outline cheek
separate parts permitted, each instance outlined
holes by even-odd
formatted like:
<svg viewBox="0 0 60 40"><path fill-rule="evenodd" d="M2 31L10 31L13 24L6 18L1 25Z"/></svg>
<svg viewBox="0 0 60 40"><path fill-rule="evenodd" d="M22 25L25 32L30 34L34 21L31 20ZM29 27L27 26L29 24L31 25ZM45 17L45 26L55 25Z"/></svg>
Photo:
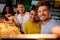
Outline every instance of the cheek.
<svg viewBox="0 0 60 40"><path fill-rule="evenodd" d="M30 20L32 17L32 15L30 15Z"/></svg>
<svg viewBox="0 0 60 40"><path fill-rule="evenodd" d="M40 16L40 13L38 13L38 16Z"/></svg>
<svg viewBox="0 0 60 40"><path fill-rule="evenodd" d="M9 9L6 9L6 11L9 11Z"/></svg>
<svg viewBox="0 0 60 40"><path fill-rule="evenodd" d="M22 11L25 11L25 9L23 8L19 9Z"/></svg>
<svg viewBox="0 0 60 40"><path fill-rule="evenodd" d="M45 12L46 17L48 17L49 16L49 12Z"/></svg>
<svg viewBox="0 0 60 40"><path fill-rule="evenodd" d="M19 11L19 8L16 9Z"/></svg>
<svg viewBox="0 0 60 40"><path fill-rule="evenodd" d="M17 10L14 9L13 11L15 12Z"/></svg>

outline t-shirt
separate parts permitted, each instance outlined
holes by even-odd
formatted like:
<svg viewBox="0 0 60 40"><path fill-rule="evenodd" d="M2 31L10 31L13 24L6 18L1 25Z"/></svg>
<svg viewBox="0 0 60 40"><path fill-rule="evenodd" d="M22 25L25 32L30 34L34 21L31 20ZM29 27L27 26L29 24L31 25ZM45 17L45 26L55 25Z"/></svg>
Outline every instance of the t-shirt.
<svg viewBox="0 0 60 40"><path fill-rule="evenodd" d="M24 16L20 16L22 15L20 13L17 17L17 20L21 26L21 30L23 30L22 25L23 27L23 24L29 20L29 12L25 12Z"/></svg>
<svg viewBox="0 0 60 40"><path fill-rule="evenodd" d="M40 28L39 23L31 22L30 20L24 24L23 27L24 34L40 34L40 30L41 32Z"/></svg>
<svg viewBox="0 0 60 40"><path fill-rule="evenodd" d="M43 23L41 26L41 34L50 34L51 33L51 29L54 27L59 26L60 24L57 20L53 19L52 18L49 22L44 25Z"/></svg>

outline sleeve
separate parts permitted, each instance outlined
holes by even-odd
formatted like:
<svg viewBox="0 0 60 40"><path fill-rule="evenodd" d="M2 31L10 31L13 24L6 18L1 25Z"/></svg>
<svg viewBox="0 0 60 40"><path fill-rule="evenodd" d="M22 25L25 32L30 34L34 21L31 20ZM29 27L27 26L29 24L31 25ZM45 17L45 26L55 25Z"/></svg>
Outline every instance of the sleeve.
<svg viewBox="0 0 60 40"><path fill-rule="evenodd" d="M25 34L29 33L27 32L28 30L27 29L27 25L25 23L23 26L24 35Z"/></svg>

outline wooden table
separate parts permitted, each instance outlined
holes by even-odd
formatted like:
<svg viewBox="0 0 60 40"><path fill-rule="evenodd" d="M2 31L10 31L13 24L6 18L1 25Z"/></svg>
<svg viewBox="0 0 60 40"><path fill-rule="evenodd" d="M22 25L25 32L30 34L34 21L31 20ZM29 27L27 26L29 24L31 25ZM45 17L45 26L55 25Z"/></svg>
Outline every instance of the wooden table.
<svg viewBox="0 0 60 40"><path fill-rule="evenodd" d="M22 34L18 35L11 35L8 37L5 38L16 39L32 39L41 40L52 39L56 39L58 37L54 34Z"/></svg>

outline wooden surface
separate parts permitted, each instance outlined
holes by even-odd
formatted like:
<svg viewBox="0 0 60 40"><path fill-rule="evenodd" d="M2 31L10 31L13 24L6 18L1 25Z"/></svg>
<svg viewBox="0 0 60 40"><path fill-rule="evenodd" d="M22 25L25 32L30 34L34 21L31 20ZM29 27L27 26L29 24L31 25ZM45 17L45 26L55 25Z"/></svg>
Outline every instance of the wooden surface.
<svg viewBox="0 0 60 40"><path fill-rule="evenodd" d="M9 36L8 35L7 36L6 35L4 35L5 38L21 38L21 39L39 39L39 38L44 38L44 39L56 39L58 37L55 34L20 34L20 35L9 35ZM6 37L5 36L6 36ZM8 36L8 37L7 37ZM2 38L3 38L3 37Z"/></svg>

